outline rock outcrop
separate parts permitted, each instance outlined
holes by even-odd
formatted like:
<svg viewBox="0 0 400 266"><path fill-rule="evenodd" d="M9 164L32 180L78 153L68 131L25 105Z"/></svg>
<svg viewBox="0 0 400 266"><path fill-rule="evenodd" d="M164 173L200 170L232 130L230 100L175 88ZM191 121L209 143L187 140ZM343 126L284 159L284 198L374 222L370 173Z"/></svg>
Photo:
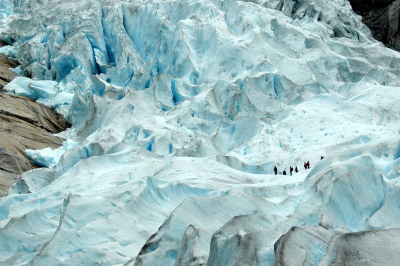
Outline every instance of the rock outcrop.
<svg viewBox="0 0 400 266"><path fill-rule="evenodd" d="M47 147L56 148L62 145L63 139L52 135L52 133L57 133L65 130L68 125L61 116L51 109L28 98L9 94L0 91L0 196L4 196L9 187L18 180L19 176L24 172L38 167L27 159L24 153L25 149L42 149ZM18 62L12 60L1 54L0 55L0 89L18 75L9 69L18 66Z"/></svg>
<svg viewBox="0 0 400 266"><path fill-rule="evenodd" d="M350 0L352 7L355 12L363 17L363 21L370 29L374 38L383 43L389 47L394 49L400 52L400 34L399 30L400 18L400 0Z"/></svg>
<svg viewBox="0 0 400 266"><path fill-rule="evenodd" d="M8 83L18 75L9 69L10 67L13 68L17 67L19 65L18 62L15 61L6 57L5 55L1 54L0 55L0 89L1 89ZM0 42L0 47L5 45L3 42Z"/></svg>

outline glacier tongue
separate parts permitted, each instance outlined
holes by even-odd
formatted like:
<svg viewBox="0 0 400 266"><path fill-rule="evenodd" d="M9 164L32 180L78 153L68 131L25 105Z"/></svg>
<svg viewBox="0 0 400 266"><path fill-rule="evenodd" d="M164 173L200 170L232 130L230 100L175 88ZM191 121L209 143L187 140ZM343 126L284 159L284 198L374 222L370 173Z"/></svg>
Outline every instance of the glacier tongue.
<svg viewBox="0 0 400 266"><path fill-rule="evenodd" d="M369 31L352 11L348 0L295 1L281 0L227 1L192 0L154 1L91 0L85 1L43 0L39 2L5 0L0 3L0 38L12 45L0 51L19 59L23 75L6 86L5 90L31 97L56 109L72 123L72 129L63 135L68 139L59 150L26 151L32 159L50 167L24 173L5 198L0 198L0 263L7 265L90 265L244 265L357 263L363 260L374 263L370 254L388 254L387 263L397 261L398 256L387 244L385 252L370 253L358 245L366 242L366 249L375 250L374 240L395 243L399 228L400 118L399 91L400 83L400 55L372 39ZM280 173L296 165L300 171L292 176L271 175L276 164ZM348 247L360 256L345 259ZM310 160L311 170L303 169L303 162Z"/></svg>

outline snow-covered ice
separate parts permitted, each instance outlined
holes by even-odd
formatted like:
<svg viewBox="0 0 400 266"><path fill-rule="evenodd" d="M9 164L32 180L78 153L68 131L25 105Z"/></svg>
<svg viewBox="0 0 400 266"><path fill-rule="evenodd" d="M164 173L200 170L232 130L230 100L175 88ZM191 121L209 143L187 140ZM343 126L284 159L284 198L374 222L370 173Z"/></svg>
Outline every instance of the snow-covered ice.
<svg viewBox="0 0 400 266"><path fill-rule="evenodd" d="M53 98L57 93L57 88L56 86L57 82L51 81L34 80L24 77L17 77L8 84L4 86L3 90L8 92L12 92L16 94L36 99L43 98Z"/></svg>
<svg viewBox="0 0 400 266"><path fill-rule="evenodd" d="M39 150L33 150L29 149L25 150L25 154L27 158L34 162L35 164L47 167L50 167L57 164L61 157L65 152L70 150L74 148L75 147L79 146L79 143L75 142L70 139L69 139L65 141L64 141L62 146L56 149L46 148Z"/></svg>
<svg viewBox="0 0 400 266"><path fill-rule="evenodd" d="M3 0L0 4L0 38L12 44L0 51L21 61L20 76L6 86L5 90L37 99L61 112L73 126L64 135L68 140L57 150L26 151L27 156L37 163L49 167L26 172L0 201L0 263L7 265L248 265L269 265L282 263L316 265L341 264L348 246L361 256L347 260L351 263L364 260L374 263L369 252L357 245L364 242L368 248L375 249L374 239L395 244L400 224L400 135L400 55L375 41L359 16L353 13L347 0L293 1L282 0L226 1L207 0L139 1L106 0L72 1L59 0L25 1ZM296 165L300 171L292 176L272 175L275 164L280 172ZM389 248L381 253L387 264L398 261L399 255ZM312 168L304 170L303 163L309 160Z"/></svg>

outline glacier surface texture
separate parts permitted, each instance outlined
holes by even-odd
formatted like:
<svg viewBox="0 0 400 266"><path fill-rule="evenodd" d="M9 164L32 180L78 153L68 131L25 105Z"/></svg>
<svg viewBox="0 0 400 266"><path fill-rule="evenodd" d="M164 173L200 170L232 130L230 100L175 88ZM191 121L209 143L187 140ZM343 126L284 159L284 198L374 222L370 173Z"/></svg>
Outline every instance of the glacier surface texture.
<svg viewBox="0 0 400 266"><path fill-rule="evenodd" d="M0 265L9 265L342 265L396 265L400 260L400 54L373 40L369 30L353 12L347 0L262 0L246 1L188 0L151 1L95 0L0 0L0 38L11 44L0 50L21 63L20 75L3 90L33 98L56 109L72 124L72 128L61 134L66 140L60 149L27 150L26 154L35 162L47 167L26 172L0 201ZM300 172L284 176L291 166L297 166ZM303 164L310 160L311 169L304 169ZM275 164L280 174L272 174Z"/></svg>

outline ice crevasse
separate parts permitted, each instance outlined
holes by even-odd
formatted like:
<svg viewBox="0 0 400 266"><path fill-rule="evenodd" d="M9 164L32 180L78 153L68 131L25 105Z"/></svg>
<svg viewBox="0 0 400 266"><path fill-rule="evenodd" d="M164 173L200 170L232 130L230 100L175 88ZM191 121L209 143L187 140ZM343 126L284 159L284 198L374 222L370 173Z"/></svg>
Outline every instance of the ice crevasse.
<svg viewBox="0 0 400 266"><path fill-rule="evenodd" d="M7 91L32 97L62 113L73 126L62 135L68 140L57 150L25 151L33 161L49 167L26 172L0 201L0 264L14 265L335 265L368 263L372 265L392 265L399 260L400 192L399 184L400 162L400 95L400 55L372 39L370 32L353 12L347 0L295 1L278 0L256 1L144 1L91 0L87 1L4 1L0 3L0 38L11 44L0 50L21 62L20 76L3 88ZM293 176L272 175L275 164L282 171L296 165L301 171ZM302 166L309 159L312 168L306 171Z"/></svg>

